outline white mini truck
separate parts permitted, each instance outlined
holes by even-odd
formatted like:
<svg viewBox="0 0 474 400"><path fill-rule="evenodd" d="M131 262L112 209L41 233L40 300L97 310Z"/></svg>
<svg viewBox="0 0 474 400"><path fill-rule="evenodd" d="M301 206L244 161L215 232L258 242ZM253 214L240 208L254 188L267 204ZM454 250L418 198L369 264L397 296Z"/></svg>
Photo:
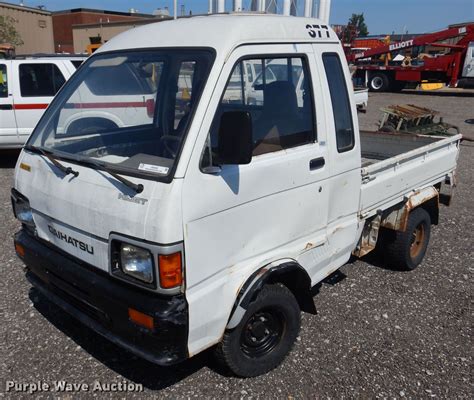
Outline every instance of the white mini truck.
<svg viewBox="0 0 474 400"><path fill-rule="evenodd" d="M361 256L374 249L379 236L385 238L380 244L394 266L411 270L420 263L426 251L431 225L438 223L438 205L449 199L462 136L443 137L360 132L350 76L341 45L332 29L315 19L261 15L221 15L189 18L152 24L122 33L95 52L59 92L33 132L18 160L12 197L14 212L23 225L15 237L16 252L26 264L27 278L41 292L86 325L135 354L161 365L175 364L215 345L217 356L238 376L256 376L276 367L290 350L300 330L300 311L315 313L312 290L350 259L351 254ZM243 67L257 64L261 75L259 102L250 101L246 94ZM266 81L267 66L278 65L278 73Z"/></svg>

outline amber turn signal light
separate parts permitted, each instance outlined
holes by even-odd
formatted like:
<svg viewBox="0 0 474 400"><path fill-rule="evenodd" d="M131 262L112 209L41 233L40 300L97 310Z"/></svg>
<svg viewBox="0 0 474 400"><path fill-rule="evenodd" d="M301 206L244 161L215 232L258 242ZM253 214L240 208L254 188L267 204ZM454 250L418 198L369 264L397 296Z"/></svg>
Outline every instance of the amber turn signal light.
<svg viewBox="0 0 474 400"><path fill-rule="evenodd" d="M150 316L140 312L132 308L128 308L128 315L131 321L138 325L142 326L150 330L154 330L154 321L153 317Z"/></svg>
<svg viewBox="0 0 474 400"><path fill-rule="evenodd" d="M171 254L167 255L158 255L159 268L160 282L161 287L167 289L176 287L181 285L183 281L182 276L182 263L181 252Z"/></svg>
<svg viewBox="0 0 474 400"><path fill-rule="evenodd" d="M19 257L24 258L25 254L25 250L23 246L17 243L15 243L15 250L17 254Z"/></svg>

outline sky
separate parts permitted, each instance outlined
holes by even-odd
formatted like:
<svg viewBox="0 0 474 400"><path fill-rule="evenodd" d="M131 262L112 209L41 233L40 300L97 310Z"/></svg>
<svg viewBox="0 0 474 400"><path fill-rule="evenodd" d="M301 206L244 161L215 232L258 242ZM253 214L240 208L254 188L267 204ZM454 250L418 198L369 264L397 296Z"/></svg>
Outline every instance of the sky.
<svg viewBox="0 0 474 400"><path fill-rule="evenodd" d="M364 13L368 29L370 34L394 33L421 33L430 32L442 29L454 23L474 21L474 0L332 0L330 24L345 24L352 13ZM172 10L173 0L136 0L132 1L128 0L24 0L25 5L34 7L38 5L45 5L48 10L53 11L71 8L90 8L120 11L127 11L132 7L143 13L151 13L154 9L168 6ZM183 3L187 11L192 10L194 14L207 13L208 0L178 0L178 10ZM231 10L232 0L226 0L226 9ZM249 4L251 0L243 0L244 7ZM304 0L298 0L301 10ZM8 2L19 3L15 0L2 0Z"/></svg>

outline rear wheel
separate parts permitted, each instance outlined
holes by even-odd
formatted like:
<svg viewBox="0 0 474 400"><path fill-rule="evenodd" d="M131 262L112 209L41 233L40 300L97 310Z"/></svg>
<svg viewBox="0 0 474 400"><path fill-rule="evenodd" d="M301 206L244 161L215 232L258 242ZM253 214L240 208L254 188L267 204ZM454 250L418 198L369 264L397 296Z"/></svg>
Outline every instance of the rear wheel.
<svg viewBox="0 0 474 400"><path fill-rule="evenodd" d="M390 83L388 78L386 74L379 72L371 75L371 77L369 81L369 89L374 92L384 92L388 90L389 88Z"/></svg>
<svg viewBox="0 0 474 400"><path fill-rule="evenodd" d="M422 208L417 208L410 213L406 230L403 232L395 231L391 240L386 240L383 247L384 255L390 266L405 270L414 270L422 261L426 252L430 236L431 221L430 216L427 211Z"/></svg>
<svg viewBox="0 0 474 400"><path fill-rule="evenodd" d="M250 306L238 326L232 330L226 331L221 343L216 347L216 358L237 376L246 377L258 376L272 370L282 362L293 346L300 329L300 308L294 296L288 288L280 284L265 285Z"/></svg>

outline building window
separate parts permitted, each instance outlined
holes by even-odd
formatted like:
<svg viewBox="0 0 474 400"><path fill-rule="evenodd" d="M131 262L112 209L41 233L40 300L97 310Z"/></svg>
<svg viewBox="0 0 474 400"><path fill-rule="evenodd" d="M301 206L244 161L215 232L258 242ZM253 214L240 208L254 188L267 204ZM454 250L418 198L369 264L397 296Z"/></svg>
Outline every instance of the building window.
<svg viewBox="0 0 474 400"><path fill-rule="evenodd" d="M41 28L46 28L47 26L47 21L45 20L38 20L38 26Z"/></svg>
<svg viewBox="0 0 474 400"><path fill-rule="evenodd" d="M54 64L49 64L45 63L43 64L22 64L19 66L20 80L20 91L22 97L51 97L56 94L64 83L65 79L58 67Z"/></svg>

